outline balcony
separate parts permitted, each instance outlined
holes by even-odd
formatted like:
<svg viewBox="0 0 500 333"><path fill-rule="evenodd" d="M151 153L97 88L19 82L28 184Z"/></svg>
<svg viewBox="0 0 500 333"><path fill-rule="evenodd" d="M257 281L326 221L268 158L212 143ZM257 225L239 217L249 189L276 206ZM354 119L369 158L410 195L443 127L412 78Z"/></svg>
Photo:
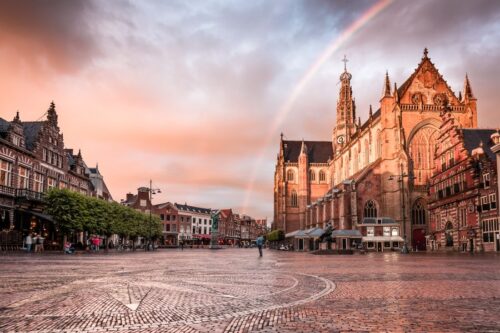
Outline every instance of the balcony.
<svg viewBox="0 0 500 333"><path fill-rule="evenodd" d="M15 188L3 185L0 185L0 194L4 194L12 196L15 196L16 194L16 190Z"/></svg>
<svg viewBox="0 0 500 333"><path fill-rule="evenodd" d="M18 189L17 192L17 198L23 198L29 200L35 200L42 201L44 196L44 193L40 192L36 192L31 190L25 189Z"/></svg>

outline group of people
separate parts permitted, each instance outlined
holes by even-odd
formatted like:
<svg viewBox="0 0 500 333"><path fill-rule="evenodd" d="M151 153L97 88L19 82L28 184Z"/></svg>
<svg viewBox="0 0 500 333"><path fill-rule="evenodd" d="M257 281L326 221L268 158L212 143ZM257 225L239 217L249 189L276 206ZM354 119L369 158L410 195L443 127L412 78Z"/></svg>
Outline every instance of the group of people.
<svg viewBox="0 0 500 333"><path fill-rule="evenodd" d="M34 244L34 252L36 253L45 251L44 250L44 244L45 238L41 235L35 233L33 236L30 234L27 235L25 241L26 250L29 254L32 250Z"/></svg>

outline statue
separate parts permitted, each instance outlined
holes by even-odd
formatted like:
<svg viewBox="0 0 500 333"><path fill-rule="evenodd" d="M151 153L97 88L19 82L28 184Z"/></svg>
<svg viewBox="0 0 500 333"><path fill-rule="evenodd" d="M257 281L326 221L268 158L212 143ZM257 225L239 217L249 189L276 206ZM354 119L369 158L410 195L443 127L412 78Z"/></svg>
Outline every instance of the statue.
<svg viewBox="0 0 500 333"><path fill-rule="evenodd" d="M332 234L333 229L330 223L326 225L328 226L327 227L323 233L319 238L319 241L322 242L326 241L328 245L327 244L327 249L330 250L331 250L331 245L333 241Z"/></svg>
<svg viewBox="0 0 500 333"><path fill-rule="evenodd" d="M220 249L218 242L218 228L219 220L220 210L215 210L217 211L212 211L211 217L212 223L211 230L211 234L210 249Z"/></svg>

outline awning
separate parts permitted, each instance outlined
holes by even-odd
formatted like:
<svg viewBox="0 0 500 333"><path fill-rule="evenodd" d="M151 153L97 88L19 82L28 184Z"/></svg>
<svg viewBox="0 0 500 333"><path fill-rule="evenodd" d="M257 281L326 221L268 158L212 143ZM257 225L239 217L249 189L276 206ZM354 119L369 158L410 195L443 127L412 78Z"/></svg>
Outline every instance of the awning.
<svg viewBox="0 0 500 333"><path fill-rule="evenodd" d="M39 212L27 210L20 210L21 212L31 214L42 219L46 220L50 222L54 222L53 216L45 214Z"/></svg>
<svg viewBox="0 0 500 333"><path fill-rule="evenodd" d="M285 237L286 238L307 238L307 236L304 230L297 230L286 234Z"/></svg>
<svg viewBox="0 0 500 333"><path fill-rule="evenodd" d="M321 237L324 233L324 231L323 229L318 227L319 228L313 228L306 230L306 234L311 238L317 238Z"/></svg>
<svg viewBox="0 0 500 333"><path fill-rule="evenodd" d="M332 238L342 237L343 238L361 238L363 237L360 231L358 230L346 229L342 229L340 230L334 230L332 233Z"/></svg>
<svg viewBox="0 0 500 333"><path fill-rule="evenodd" d="M201 234L195 234L191 236L193 237L191 238L196 239L211 239L211 235Z"/></svg>
<svg viewBox="0 0 500 333"><path fill-rule="evenodd" d="M398 236L366 236L362 238L362 242L388 242L393 241L398 242L402 242L404 241L402 237Z"/></svg>

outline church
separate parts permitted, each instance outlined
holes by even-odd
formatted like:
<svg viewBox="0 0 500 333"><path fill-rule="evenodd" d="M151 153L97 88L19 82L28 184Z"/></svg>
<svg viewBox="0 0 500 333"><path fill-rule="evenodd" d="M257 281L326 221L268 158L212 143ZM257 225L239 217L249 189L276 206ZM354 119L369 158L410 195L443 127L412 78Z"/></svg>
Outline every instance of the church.
<svg viewBox="0 0 500 333"><path fill-rule="evenodd" d="M433 173L435 160L434 155L440 127L443 121L441 115L445 109L461 128L477 128L477 101L473 93L469 79L465 74L463 91L456 95L434 65L425 48L421 60L413 74L400 86L392 85L388 73L381 79L382 93L376 112L370 106L368 119L362 123L356 116L356 105L351 84L352 75L348 72L346 66L340 76L340 89L336 107L336 121L331 132L331 141L284 140L281 134L274 178L274 221L273 228L283 230L288 237L307 238L307 231L316 228L334 227L333 237L337 237L336 247L344 249L359 246L363 238L365 248L379 250L400 248L405 243L415 249L425 250L425 239L428 222L428 185ZM318 246L310 241L310 250ZM306 247L302 239L298 246Z"/></svg>

